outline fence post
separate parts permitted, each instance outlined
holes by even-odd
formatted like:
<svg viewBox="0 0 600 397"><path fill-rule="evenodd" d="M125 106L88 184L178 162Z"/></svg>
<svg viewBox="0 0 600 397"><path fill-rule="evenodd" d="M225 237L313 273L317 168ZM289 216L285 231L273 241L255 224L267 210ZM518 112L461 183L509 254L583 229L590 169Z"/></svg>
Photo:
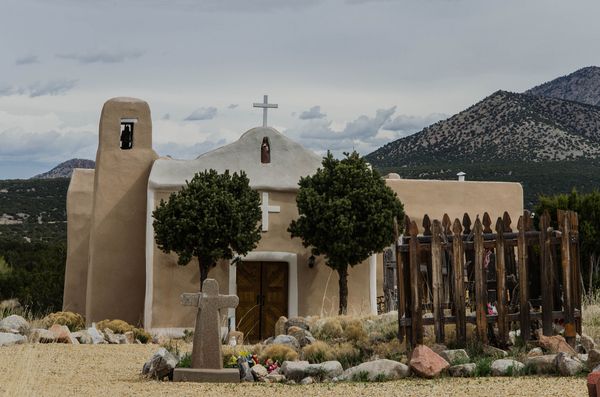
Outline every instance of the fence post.
<svg viewBox="0 0 600 397"><path fill-rule="evenodd" d="M454 222L452 232L453 230L453 253L454 275L454 303L456 319L456 333L458 343L463 346L466 344L466 324L465 301L464 274L464 257L462 235L462 227L458 217Z"/></svg>
<svg viewBox="0 0 600 397"><path fill-rule="evenodd" d="M548 336L553 336L553 322L552 318L553 304L553 271L552 260L550 252L550 246L551 242L548 230L550 223L550 217L548 212L545 210L540 219L540 233L539 237L540 253L541 286L543 335Z"/></svg>
<svg viewBox="0 0 600 397"><path fill-rule="evenodd" d="M487 299L486 295L487 285L487 280L484 273L483 264L484 251L483 232L483 225L478 217L475 222L473 230L474 236L474 244L475 260L474 264L475 268L475 279L476 323L478 338L483 344L487 344Z"/></svg>
<svg viewBox="0 0 600 397"><path fill-rule="evenodd" d="M420 265L419 261L420 257L420 251L418 239L418 229L416 222L412 221L409 228L410 238L409 248L410 266L411 307L411 342L412 346L416 346L418 344L422 344L423 340L422 313L421 308L419 281Z"/></svg>
<svg viewBox="0 0 600 397"><path fill-rule="evenodd" d="M530 339L530 324L529 317L530 311L528 298L527 249L525 237L525 232L527 227L526 222L527 213L524 213L519 219L517 227L518 231L518 265L519 287L519 301L521 338L526 342Z"/></svg>
<svg viewBox="0 0 600 397"><path fill-rule="evenodd" d="M561 233L561 261L563 280L563 306L565 318L565 339L571 346L575 346L576 332L574 318L573 303L572 299L573 293L571 271L570 238L570 225L568 212L560 210L558 210L558 216L557 216Z"/></svg>
<svg viewBox="0 0 600 397"><path fill-rule="evenodd" d="M502 218L498 217L496 224L496 270L497 292L498 329L500 344L502 345L506 344L508 337L507 304L506 273L504 230L504 226Z"/></svg>
<svg viewBox="0 0 600 397"><path fill-rule="evenodd" d="M394 245L396 264L397 303L398 315L398 338L400 343L404 342L405 333L405 329L402 323L402 319L404 318L406 301L405 300L404 270L402 254L399 249L399 240L400 238L398 222L396 217L394 217Z"/></svg>
<svg viewBox="0 0 600 397"><path fill-rule="evenodd" d="M578 310L580 314L580 317L575 319L576 327L576 332L581 335L582 331L581 304L582 306L582 285L580 261L579 246L579 233L578 229L579 225L577 212L573 211L570 211L570 237L571 245L570 249L572 269L573 269L572 275L573 299L574 308Z"/></svg>
<svg viewBox="0 0 600 397"><path fill-rule="evenodd" d="M433 312L436 343L444 343L444 328L442 300L443 291L442 278L442 259L441 238L442 227L440 221L436 219L433 221L432 228L431 253L432 275Z"/></svg>

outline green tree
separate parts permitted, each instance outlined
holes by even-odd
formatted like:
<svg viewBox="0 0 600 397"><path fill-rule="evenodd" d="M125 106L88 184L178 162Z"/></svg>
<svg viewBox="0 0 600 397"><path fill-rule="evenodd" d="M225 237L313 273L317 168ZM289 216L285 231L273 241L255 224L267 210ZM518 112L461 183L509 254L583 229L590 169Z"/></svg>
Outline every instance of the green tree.
<svg viewBox="0 0 600 397"><path fill-rule="evenodd" d="M261 237L260 222L261 216L259 194L250 188L248 178L244 172L230 174L227 170L223 175L212 169L195 175L180 191L171 194L168 201L161 200L159 206L153 211L155 238L160 249L167 253L174 252L178 254L178 265L187 265L195 256L198 260L200 271L200 287L207 276L209 270L221 259L232 259L234 254L243 255L255 248Z"/></svg>
<svg viewBox="0 0 600 397"><path fill-rule="evenodd" d="M312 247L313 255L325 255L326 265L337 271L339 278L339 314L347 314L347 288L348 267L357 265L376 252L380 252L394 241L394 218L404 219L403 206L395 194L385 183L378 172L371 169L368 163L355 152L351 154L345 153L345 158L341 160L335 159L329 151L322 163L322 168L318 169L314 175L301 178L297 201L299 218L292 221L288 229L292 237L301 237L305 247Z"/></svg>
<svg viewBox="0 0 600 397"><path fill-rule="evenodd" d="M557 210L571 210L578 212L579 222L580 247L582 262L582 274L587 280L588 292L590 292L595 283L593 279L598 277L600 261L600 191L593 191L592 193L580 194L575 189L569 194L560 194L552 196L540 196L538 205L535 207L536 216L540 216L546 209L549 213L554 227L558 227L557 220Z"/></svg>

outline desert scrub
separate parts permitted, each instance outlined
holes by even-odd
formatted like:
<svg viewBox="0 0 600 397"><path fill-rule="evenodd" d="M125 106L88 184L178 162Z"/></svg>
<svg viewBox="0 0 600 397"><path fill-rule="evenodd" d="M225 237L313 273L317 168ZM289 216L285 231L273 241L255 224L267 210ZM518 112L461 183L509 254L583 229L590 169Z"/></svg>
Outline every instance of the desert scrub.
<svg viewBox="0 0 600 397"><path fill-rule="evenodd" d="M339 361L342 365L344 369L346 369L359 364L363 362L363 355L360 349L354 347L351 343L342 343L332 346L332 359Z"/></svg>
<svg viewBox="0 0 600 397"><path fill-rule="evenodd" d="M322 324L315 331L315 338L326 341L330 340L339 339L343 337L343 333L344 331L340 319L337 317L322 319Z"/></svg>
<svg viewBox="0 0 600 397"><path fill-rule="evenodd" d="M142 328L137 328L130 324L122 320L114 319L116 320L102 320L96 324L96 328L101 331L107 328L117 334L124 334L131 331L134 335L134 338L138 340L143 343L147 343L152 340L152 336Z"/></svg>
<svg viewBox="0 0 600 397"><path fill-rule="evenodd" d="M365 330L361 321L354 319L349 321L345 321L342 326L343 326L343 338L350 342L356 342L363 341L367 339L367 334Z"/></svg>
<svg viewBox="0 0 600 397"><path fill-rule="evenodd" d="M307 345L302 348L302 355L303 359L308 361L311 363L319 363L331 360L333 359L332 349L327 343L320 341L315 341L314 343Z"/></svg>
<svg viewBox="0 0 600 397"><path fill-rule="evenodd" d="M177 365L177 367L184 368L191 368L192 360L191 354L190 352L186 352L186 353L182 355Z"/></svg>
<svg viewBox="0 0 600 397"><path fill-rule="evenodd" d="M476 367L474 372L474 376L477 377L481 377L490 376L491 374L491 366L493 359L490 357L480 357L475 360Z"/></svg>
<svg viewBox="0 0 600 397"><path fill-rule="evenodd" d="M376 344L373 348L373 354L377 355L377 357L382 358L393 360L401 362L405 357L406 351L406 347L403 341L402 344L397 338L388 342Z"/></svg>
<svg viewBox="0 0 600 397"><path fill-rule="evenodd" d="M84 318L80 314L71 312L61 312L63 311L49 314L42 320L42 323L45 328L49 328L55 324L64 325L68 327L71 332L74 332L85 328L85 322Z"/></svg>
<svg viewBox="0 0 600 397"><path fill-rule="evenodd" d="M273 344L265 347L258 356L260 362L264 362L268 359L282 363L285 361L295 361L298 357L298 353L292 348L288 346L279 344Z"/></svg>
<svg viewBox="0 0 600 397"><path fill-rule="evenodd" d="M352 376L352 381L359 382L368 382L369 380L369 375L368 371L361 371L354 373Z"/></svg>

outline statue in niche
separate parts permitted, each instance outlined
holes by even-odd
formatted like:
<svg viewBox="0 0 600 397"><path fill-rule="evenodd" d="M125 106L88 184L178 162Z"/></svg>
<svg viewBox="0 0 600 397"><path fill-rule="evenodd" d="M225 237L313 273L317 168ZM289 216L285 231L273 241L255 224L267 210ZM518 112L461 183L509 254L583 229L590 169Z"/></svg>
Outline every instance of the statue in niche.
<svg viewBox="0 0 600 397"><path fill-rule="evenodd" d="M133 135L132 126L129 124L124 124L124 127L121 133L121 137L120 138L121 144L120 148L124 150L131 149L133 146Z"/></svg>
<svg viewBox="0 0 600 397"><path fill-rule="evenodd" d="M268 137L264 137L261 146L261 163L266 164L266 163L270 163L270 146Z"/></svg>

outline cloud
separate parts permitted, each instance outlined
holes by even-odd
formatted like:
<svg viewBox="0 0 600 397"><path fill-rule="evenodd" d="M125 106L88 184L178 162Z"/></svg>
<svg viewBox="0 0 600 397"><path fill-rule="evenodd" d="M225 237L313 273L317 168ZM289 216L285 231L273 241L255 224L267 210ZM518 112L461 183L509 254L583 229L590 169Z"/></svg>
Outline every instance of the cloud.
<svg viewBox="0 0 600 397"><path fill-rule="evenodd" d="M173 142L168 142L158 143L155 145L156 151L162 155L180 159L194 159L200 155L214 149L224 145L227 142L223 139L216 141L206 141L199 143L191 144L184 144Z"/></svg>
<svg viewBox="0 0 600 397"><path fill-rule="evenodd" d="M321 113L321 109L319 105L311 107L308 111L303 111L299 116L299 118L303 120L318 119L325 118L327 114Z"/></svg>
<svg viewBox="0 0 600 397"><path fill-rule="evenodd" d="M169 113L165 113L162 118L162 120L170 120L171 117Z"/></svg>
<svg viewBox="0 0 600 397"><path fill-rule="evenodd" d="M238 107L240 105L238 104L230 104L228 107L228 109L234 109Z"/></svg>
<svg viewBox="0 0 600 397"><path fill-rule="evenodd" d="M43 82L36 82L25 87L21 86L9 86L11 85L0 86L0 97L4 96L23 95L28 95L30 98L49 95L51 96L62 95L76 87L78 80L71 80L63 79L61 80L54 80Z"/></svg>
<svg viewBox="0 0 600 397"><path fill-rule="evenodd" d="M448 118L448 115L441 113L433 113L426 116L399 115L385 123L382 127L385 130L399 132L406 135L419 131L425 127L435 123L440 120Z"/></svg>
<svg viewBox="0 0 600 397"><path fill-rule="evenodd" d="M216 117L217 113L217 108L213 107L202 107L197 109L193 112L187 117L185 119L186 121L209 120L210 120Z"/></svg>
<svg viewBox="0 0 600 397"><path fill-rule="evenodd" d="M102 63L120 63L124 61L141 57L145 52L138 50L131 50L129 51L116 51L112 52L104 51L81 53L63 53L55 54L58 58L77 61L83 64Z"/></svg>
<svg viewBox="0 0 600 397"><path fill-rule="evenodd" d="M37 56L33 55L27 55L29 56L24 56L16 59L15 62L16 65L26 65L30 64L39 63L39 60Z"/></svg>

